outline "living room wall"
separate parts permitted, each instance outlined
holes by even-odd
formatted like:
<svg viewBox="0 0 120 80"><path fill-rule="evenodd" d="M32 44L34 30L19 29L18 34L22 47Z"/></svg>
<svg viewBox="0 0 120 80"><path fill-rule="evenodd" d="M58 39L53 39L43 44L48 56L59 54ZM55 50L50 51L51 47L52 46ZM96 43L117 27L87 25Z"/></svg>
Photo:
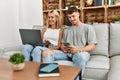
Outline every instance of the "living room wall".
<svg viewBox="0 0 120 80"><path fill-rule="evenodd" d="M43 25L42 22L43 24L42 17L42 4L39 3L42 3L42 0L0 0L0 48L8 47L13 46L20 45L21 43L21 41L18 29L21 28L32 28L33 25Z"/></svg>

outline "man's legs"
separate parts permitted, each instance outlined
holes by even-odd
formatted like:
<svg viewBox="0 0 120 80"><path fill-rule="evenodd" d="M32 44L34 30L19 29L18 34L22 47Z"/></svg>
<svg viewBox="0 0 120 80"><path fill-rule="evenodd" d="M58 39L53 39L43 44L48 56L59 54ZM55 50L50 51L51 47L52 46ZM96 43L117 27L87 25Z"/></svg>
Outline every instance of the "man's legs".
<svg viewBox="0 0 120 80"><path fill-rule="evenodd" d="M52 63L56 60L68 60L68 56L66 54L59 50L55 50L52 52L54 53L47 56L44 58L43 57L43 62L46 63Z"/></svg>
<svg viewBox="0 0 120 80"><path fill-rule="evenodd" d="M88 61L90 57L90 54L87 52L82 52L74 54L72 60L75 66L78 66L82 68L82 76L84 74L85 70L86 64Z"/></svg>
<svg viewBox="0 0 120 80"><path fill-rule="evenodd" d="M21 51L24 56L25 56L25 60L28 61L30 60L30 55L33 49L33 46L28 44L25 44L27 45L23 45L21 48Z"/></svg>

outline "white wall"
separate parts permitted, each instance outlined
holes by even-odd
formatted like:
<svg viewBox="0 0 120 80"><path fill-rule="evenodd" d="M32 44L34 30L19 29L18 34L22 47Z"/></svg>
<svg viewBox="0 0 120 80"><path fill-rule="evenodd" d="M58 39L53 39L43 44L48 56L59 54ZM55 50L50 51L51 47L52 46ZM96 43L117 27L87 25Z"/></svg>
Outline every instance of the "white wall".
<svg viewBox="0 0 120 80"><path fill-rule="evenodd" d="M14 42L15 44L17 39L15 39L16 37L15 30L17 26L18 20L18 14L17 16L18 9L18 5L17 7L18 3L18 0L0 0L0 47L3 47L8 45L8 46L13 44Z"/></svg>
<svg viewBox="0 0 120 80"><path fill-rule="evenodd" d="M20 16L19 20L20 24L18 25L22 28L32 28L33 25L43 25L43 23L42 18L43 20L42 15L42 3L41 5L42 1L43 0L20 0L19 15Z"/></svg>
<svg viewBox="0 0 120 80"><path fill-rule="evenodd" d="M21 44L21 42L18 30L20 28L30 28L34 25L42 25L43 21L42 23L42 5L39 3L42 3L42 0L0 0L0 48L3 47L15 46Z"/></svg>

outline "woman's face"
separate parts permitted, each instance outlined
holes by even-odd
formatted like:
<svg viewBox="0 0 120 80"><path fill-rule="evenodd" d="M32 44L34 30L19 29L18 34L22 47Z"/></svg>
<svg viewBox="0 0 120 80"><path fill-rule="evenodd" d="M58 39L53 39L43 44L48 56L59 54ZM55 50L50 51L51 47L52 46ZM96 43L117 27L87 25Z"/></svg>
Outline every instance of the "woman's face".
<svg viewBox="0 0 120 80"><path fill-rule="evenodd" d="M52 26L52 25L56 25L56 18L54 14L53 13L49 13L48 16L48 24Z"/></svg>

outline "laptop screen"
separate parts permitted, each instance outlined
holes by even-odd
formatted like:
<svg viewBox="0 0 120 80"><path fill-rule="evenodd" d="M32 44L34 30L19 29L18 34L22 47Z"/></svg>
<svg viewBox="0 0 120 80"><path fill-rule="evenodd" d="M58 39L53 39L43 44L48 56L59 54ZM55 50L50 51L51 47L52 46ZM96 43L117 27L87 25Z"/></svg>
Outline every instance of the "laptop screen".
<svg viewBox="0 0 120 80"><path fill-rule="evenodd" d="M41 31L40 30L28 29L19 29L20 34L21 38L23 44L30 44L34 46L43 46L42 42Z"/></svg>

